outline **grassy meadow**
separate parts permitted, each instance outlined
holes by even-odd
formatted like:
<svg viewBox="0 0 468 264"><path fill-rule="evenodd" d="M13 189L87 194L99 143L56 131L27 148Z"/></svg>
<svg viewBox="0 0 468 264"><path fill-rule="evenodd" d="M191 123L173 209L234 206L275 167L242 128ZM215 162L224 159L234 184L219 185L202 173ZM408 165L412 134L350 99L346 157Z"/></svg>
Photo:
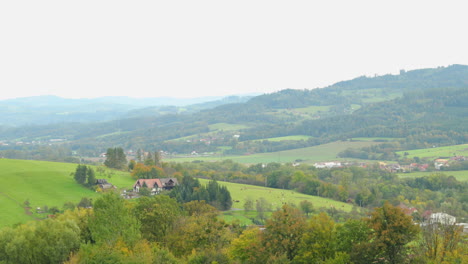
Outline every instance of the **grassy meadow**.
<svg viewBox="0 0 468 264"><path fill-rule="evenodd" d="M452 171L424 172L419 172L403 173L399 173L398 176L402 178L417 177L429 176L430 175L436 173L442 173L448 176L453 176L459 181L468 181L468 170L465 170L461 171Z"/></svg>
<svg viewBox="0 0 468 264"><path fill-rule="evenodd" d="M230 211L223 212L222 216L226 221L230 222L235 220L239 221L241 225L251 225L252 221L251 218L255 218L257 215L257 211L244 211L243 207L246 200L249 199L255 201L261 198L265 199L271 203L271 209L274 211L279 208L284 204L290 204L298 206L300 202L305 200L310 201L315 209L323 207L328 208L333 207L337 209L349 212L353 206L349 204L321 197L302 194L292 190L287 190L270 188L258 186L248 185L226 182L218 181L219 184L227 187L231 194L233 201L232 210ZM207 184L209 180L203 179L199 179L202 184ZM268 217L272 213L268 211L265 215Z"/></svg>
<svg viewBox="0 0 468 264"><path fill-rule="evenodd" d="M95 200L99 194L76 183L71 174L75 171L77 164L22 160L0 159L0 227L21 223L41 217L35 213L35 208L47 205L50 208L55 206L61 209L65 202L79 202L84 196ZM226 218L239 219L247 223L251 222L249 215L256 215L256 212L243 212L243 205L247 199L257 200L263 198L270 202L273 210L279 208L285 203L298 205L301 201L306 200L312 202L315 208L326 207L334 207L341 210L350 211L352 207L351 205L324 198L302 194L289 190L275 189L263 187L224 182L219 182L228 188L234 201L233 205L234 211L225 212ZM96 173L97 178L105 178L119 188L130 188L134 182L128 172L106 170L104 174ZM24 201L29 200L32 214L25 210ZM206 184L208 180L200 179L201 183Z"/></svg>
<svg viewBox="0 0 468 264"><path fill-rule="evenodd" d="M468 156L468 144L461 144L463 145L458 145L439 147L423 149L412 150L404 151L397 152L398 155L404 156L405 152L409 154L405 157L411 158L415 157L424 158L435 159L444 157L461 156Z"/></svg>
<svg viewBox="0 0 468 264"><path fill-rule="evenodd" d="M278 137L272 138L268 138L256 140L254 141L265 141L263 140L275 142L284 141L294 141L307 140L312 137L311 136L299 135L294 135L290 136Z"/></svg>
<svg viewBox="0 0 468 264"><path fill-rule="evenodd" d="M79 202L83 197L96 198L99 194L76 183L71 173L75 171L77 164L22 160L0 159L0 226L5 226L34 219L37 215L33 214L26 214L24 202L29 200L32 213L38 207L42 207L46 205L50 208L55 206L61 209L65 202ZM131 187L134 181L130 177L128 173L112 171L108 170L105 176L96 174L96 178L105 178L110 182L120 188L124 188Z"/></svg>
<svg viewBox="0 0 468 264"><path fill-rule="evenodd" d="M358 137L356 138L352 138L353 141L372 141L377 142L381 141L382 142L388 142L395 141L400 139L402 138L398 138L380 137Z"/></svg>
<svg viewBox="0 0 468 264"><path fill-rule="evenodd" d="M348 148L358 148L370 146L378 143L370 141L355 142L347 141L339 141L321 145L298 149L275 152L267 153L261 153L249 155L233 156L227 156L223 155L204 157L197 156L185 158L177 158L167 159L164 161L189 162L196 160L209 161L219 161L227 159L231 159L235 162L247 164L267 163L276 162L282 163L295 162L297 159L304 163L310 163L334 160L345 160L337 157L338 153Z"/></svg>

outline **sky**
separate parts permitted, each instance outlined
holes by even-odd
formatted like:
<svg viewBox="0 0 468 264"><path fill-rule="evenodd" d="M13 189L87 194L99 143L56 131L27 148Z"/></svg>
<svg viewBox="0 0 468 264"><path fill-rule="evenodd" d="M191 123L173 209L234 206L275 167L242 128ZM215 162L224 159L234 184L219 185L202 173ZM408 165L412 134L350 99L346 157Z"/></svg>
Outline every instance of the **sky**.
<svg viewBox="0 0 468 264"><path fill-rule="evenodd" d="M118 1L83 0L77 1L26 1L0 1L0 99L46 95L55 95L68 98L88 98L106 96L161 97L166 96L184 98L255 93L269 93L288 88L299 89L311 89L362 76L397 74L401 68L407 70L468 63L467 1L374 0L280 1L237 0L233 1L182 1Z"/></svg>

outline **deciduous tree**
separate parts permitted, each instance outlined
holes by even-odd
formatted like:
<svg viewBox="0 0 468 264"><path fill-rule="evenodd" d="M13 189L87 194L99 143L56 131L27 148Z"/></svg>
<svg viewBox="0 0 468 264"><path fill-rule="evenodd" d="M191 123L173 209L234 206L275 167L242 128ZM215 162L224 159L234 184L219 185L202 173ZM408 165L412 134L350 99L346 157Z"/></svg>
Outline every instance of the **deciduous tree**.
<svg viewBox="0 0 468 264"><path fill-rule="evenodd" d="M391 264L404 263L406 250L406 245L414 239L415 239L419 232L419 227L412 222L412 218L404 214L404 212L399 208L392 205L386 201L382 208L376 208L367 220L369 226L373 231L372 238L371 240L374 248L376 249L377 257L382 257Z"/></svg>
<svg viewBox="0 0 468 264"><path fill-rule="evenodd" d="M263 242L268 251L273 255L279 256L285 254L289 260L292 260L296 255L299 249L303 234L306 229L305 224L305 218L299 210L288 205L284 205L281 209L273 213L270 219L268 219L265 226L266 228L263 234L262 239Z"/></svg>

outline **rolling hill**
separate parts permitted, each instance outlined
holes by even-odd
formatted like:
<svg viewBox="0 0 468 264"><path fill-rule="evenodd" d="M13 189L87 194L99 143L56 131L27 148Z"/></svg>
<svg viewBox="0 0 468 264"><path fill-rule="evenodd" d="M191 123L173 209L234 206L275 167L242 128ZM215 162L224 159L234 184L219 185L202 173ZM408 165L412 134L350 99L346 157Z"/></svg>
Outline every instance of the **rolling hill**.
<svg viewBox="0 0 468 264"><path fill-rule="evenodd" d="M71 202L78 203L82 197L95 198L100 194L87 189L76 183L70 173L76 169L76 164L38 161L0 159L0 202L0 227L21 223L46 216L35 214L37 206L42 208L45 206L62 208L65 202ZM234 208L241 208L247 197L255 199L259 197L268 198L276 208L284 202L296 204L303 200L312 201L316 207L326 207L332 205L343 210L350 211L352 206L348 204L324 198L307 195L288 190L276 189L240 184L222 182L231 192L232 200L239 201ZM134 182L128 173L115 171L108 181L120 188L131 188ZM24 203L28 199L31 209L27 210ZM206 184L207 180L201 179L202 184ZM98 178L103 177L97 174Z"/></svg>
<svg viewBox="0 0 468 264"><path fill-rule="evenodd" d="M372 77L360 77L323 88L308 90L297 90L287 89L275 93L256 96L245 102L224 103L213 108L190 111L155 110L150 108L140 110L133 110L127 115L111 121L88 123L67 122L38 126L24 126L16 128L0 127L0 142L7 142L10 146L0 146L0 150L16 148L15 142L41 142L37 145L48 143L52 139L61 139L60 146L65 147L81 156L92 156L104 151L108 146L121 146L127 149L136 149L140 148L166 151L172 153L208 152L229 155L275 152L303 148L358 137L375 137L398 138L403 149L420 148L430 144L445 145L466 143L468 128L468 66L460 65L402 72L397 75L388 75ZM302 136L302 140L292 140L293 136ZM283 140L267 140L271 138L283 138Z"/></svg>

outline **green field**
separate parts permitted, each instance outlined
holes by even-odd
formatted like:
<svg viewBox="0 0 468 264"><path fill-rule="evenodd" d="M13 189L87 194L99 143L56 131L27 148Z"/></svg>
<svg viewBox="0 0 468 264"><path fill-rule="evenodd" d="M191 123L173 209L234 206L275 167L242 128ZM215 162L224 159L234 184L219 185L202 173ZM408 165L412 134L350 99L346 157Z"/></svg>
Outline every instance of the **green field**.
<svg viewBox="0 0 468 264"><path fill-rule="evenodd" d="M468 156L468 144L464 144L460 145L457 145L441 147L422 149L403 151L397 152L397 154L403 157L406 151L409 154L405 157L411 158L415 157L435 159L443 157L462 156Z"/></svg>
<svg viewBox="0 0 468 264"><path fill-rule="evenodd" d="M442 173L448 176L453 176L459 181L468 181L468 171L466 170L462 171L448 171L428 172L419 172L403 173L399 173L398 176L402 178L417 177L429 176L430 175L436 173Z"/></svg>
<svg viewBox="0 0 468 264"><path fill-rule="evenodd" d="M187 162L196 160L207 161L219 161L227 159L230 159L236 162L247 164L267 163L276 162L282 163L295 162L297 159L304 163L311 163L323 161L338 160L344 160L346 159L337 158L338 153L348 148L356 148L367 147L378 143L372 142L360 142L340 141L311 147L291 150L268 153L260 153L251 155L233 156L226 156L222 155L206 157L200 157L178 158L167 159L164 161ZM351 160L350 158L345 160Z"/></svg>
<svg viewBox="0 0 468 264"><path fill-rule="evenodd" d="M223 212L223 219L229 222L235 220L239 220L242 225L248 225L252 224L251 218L255 218L257 212L244 212L243 207L246 200L250 198L255 201L261 198L264 198L271 203L271 207L274 211L281 207L284 204L292 204L298 206L300 202L306 200L311 202L316 210L317 209L322 207L327 208L333 207L337 209L349 212L353 206L349 204L321 197L302 194L292 190L288 190L269 188L258 186L239 184L219 181L218 183L227 187L231 194L233 200L232 211ZM202 184L207 184L209 180L203 179L199 179ZM268 213L267 216L272 213Z"/></svg>
<svg viewBox="0 0 468 264"><path fill-rule="evenodd" d="M299 135L295 135L291 136L286 136L282 137L268 138L256 140L254 141L264 141L264 140L276 142L283 141L288 141L286 140L292 141L307 140L312 137L311 136Z"/></svg>
<svg viewBox="0 0 468 264"><path fill-rule="evenodd" d="M27 198L32 209L46 205L50 208L54 206L62 208L63 204L68 201L76 203L83 197L96 198L99 194L76 183L70 173L75 171L77 164L61 163L38 161L20 160L0 159L0 226L12 225L16 223L34 219L34 215L25 214L24 203ZM126 187L131 187L134 181L130 178L128 173L118 172L111 172L110 177L105 176L108 181L120 188ZM102 175L95 175L99 178Z"/></svg>
<svg viewBox="0 0 468 264"><path fill-rule="evenodd" d="M221 131L225 132L228 131L237 131L248 128L248 126L244 125L235 124L221 123L217 123L208 126L210 130L210 132L187 136L168 140L169 142L174 141L182 141L189 140L198 139L215 135Z"/></svg>
<svg viewBox="0 0 468 264"><path fill-rule="evenodd" d="M353 141L365 141L382 142L386 141L390 142L391 141L395 141L400 139L402 138L398 138L380 137L359 137L357 138L352 138Z"/></svg>
<svg viewBox="0 0 468 264"><path fill-rule="evenodd" d="M253 199L254 201L263 198L271 202L271 207L275 210L285 204L293 204L298 205L300 201L307 200L312 202L315 208L324 207L329 207L333 206L338 209L349 211L352 209L352 205L345 203L325 198L303 194L292 190L287 190L270 188L259 186L241 184L218 181L219 184L227 187L231 194L232 199L240 202L234 202L231 208L238 209L243 209L243 206L247 198ZM207 184L210 180L203 179L199 179L202 184Z"/></svg>

